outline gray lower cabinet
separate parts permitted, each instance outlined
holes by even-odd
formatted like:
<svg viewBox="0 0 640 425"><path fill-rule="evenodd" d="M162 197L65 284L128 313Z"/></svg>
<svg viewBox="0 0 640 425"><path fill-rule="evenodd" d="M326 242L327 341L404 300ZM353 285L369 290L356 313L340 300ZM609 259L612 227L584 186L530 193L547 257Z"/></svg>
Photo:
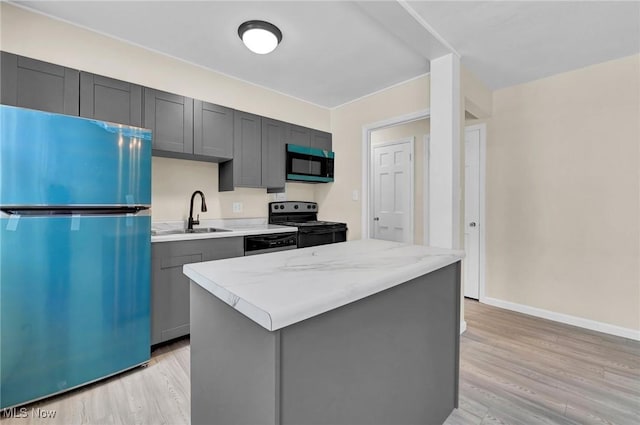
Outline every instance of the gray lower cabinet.
<svg viewBox="0 0 640 425"><path fill-rule="evenodd" d="M190 334L190 319L189 280L182 272L182 265L190 263L244 256L244 241L243 237L219 238L166 242L152 242L152 282L151 305L151 344L153 345L179 337Z"/></svg>
<svg viewBox="0 0 640 425"><path fill-rule="evenodd" d="M3 51L0 56L1 68L1 93L0 100L3 104L51 112L79 116L79 71L54 64L12 54Z"/></svg>
<svg viewBox="0 0 640 425"><path fill-rule="evenodd" d="M194 138L193 151L194 155L210 157L225 161L233 158L234 113L233 109L210 103L198 100L194 100Z"/></svg>
<svg viewBox="0 0 640 425"><path fill-rule="evenodd" d="M275 120L266 118L262 118L262 185L266 187L269 191L284 191L286 178L286 134L289 124Z"/></svg>
<svg viewBox="0 0 640 425"><path fill-rule="evenodd" d="M80 72L80 116L88 118L141 127L142 123L142 86L86 72Z"/></svg>
<svg viewBox="0 0 640 425"><path fill-rule="evenodd" d="M165 156L183 158L187 155L193 155L193 99L170 93L144 87L144 100L143 127L151 129L153 133L153 154L159 156Z"/></svg>

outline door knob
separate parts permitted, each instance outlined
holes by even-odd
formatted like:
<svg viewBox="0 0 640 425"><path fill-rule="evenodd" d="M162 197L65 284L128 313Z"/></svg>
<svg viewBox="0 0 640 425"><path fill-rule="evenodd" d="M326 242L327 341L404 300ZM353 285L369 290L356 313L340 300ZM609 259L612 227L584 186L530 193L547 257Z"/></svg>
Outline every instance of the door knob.
<svg viewBox="0 0 640 425"><path fill-rule="evenodd" d="M468 225L471 227L476 227L476 222L472 222Z"/></svg>
<svg viewBox="0 0 640 425"><path fill-rule="evenodd" d="M374 217L373 220L375 221L379 221L379 217Z"/></svg>

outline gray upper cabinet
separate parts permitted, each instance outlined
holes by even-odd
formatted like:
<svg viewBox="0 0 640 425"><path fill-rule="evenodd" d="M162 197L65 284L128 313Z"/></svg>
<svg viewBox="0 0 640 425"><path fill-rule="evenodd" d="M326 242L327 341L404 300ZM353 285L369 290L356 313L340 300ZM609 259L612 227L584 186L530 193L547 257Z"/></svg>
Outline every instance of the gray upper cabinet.
<svg viewBox="0 0 640 425"><path fill-rule="evenodd" d="M20 107L89 118L152 129L153 135L153 155L200 161L219 162L219 191L230 191L237 187L266 188L270 191L279 191L285 188L286 174L286 143L327 150L332 150L331 134L317 130L271 119L175 94L146 87L5 52L0 52L0 103Z"/></svg>
<svg viewBox="0 0 640 425"><path fill-rule="evenodd" d="M284 189L286 178L286 138L289 125L288 123L266 118L262 118L262 185L268 189Z"/></svg>
<svg viewBox="0 0 640 425"><path fill-rule="evenodd" d="M144 102L143 127L151 129L153 133L153 154L161 156L180 157L193 154L193 99L170 93L144 87Z"/></svg>
<svg viewBox="0 0 640 425"><path fill-rule="evenodd" d="M290 124L287 133L287 143L292 144L308 147L311 146L311 141L312 129L296 125Z"/></svg>
<svg viewBox="0 0 640 425"><path fill-rule="evenodd" d="M142 86L86 72L80 72L80 116L90 118L139 127L142 126Z"/></svg>
<svg viewBox="0 0 640 425"><path fill-rule="evenodd" d="M2 52L0 57L1 65L1 103L8 105L70 115L79 115L79 71L50 63L15 55L7 52Z"/></svg>
<svg viewBox="0 0 640 425"><path fill-rule="evenodd" d="M267 188L268 192L279 192L284 190L286 181L286 144L288 143L330 151L332 147L331 134L317 130L234 110L234 157L233 161L222 163L219 168L219 191L230 191L237 187L254 187Z"/></svg>
<svg viewBox="0 0 640 425"><path fill-rule="evenodd" d="M261 138L262 132L261 121L261 117L256 115L238 111L234 111L234 157L233 164L234 186L251 187L262 187L262 143Z"/></svg>
<svg viewBox="0 0 640 425"><path fill-rule="evenodd" d="M206 156L216 160L223 161L233 158L234 141L233 137L234 133L234 113L233 109L198 100L194 100L194 133L193 152L195 155Z"/></svg>
<svg viewBox="0 0 640 425"><path fill-rule="evenodd" d="M331 133L324 132L317 130L312 130L311 138L311 142L310 146L316 148L328 151L332 151L332 137Z"/></svg>
<svg viewBox="0 0 640 425"><path fill-rule="evenodd" d="M287 143L308 147L311 147L330 151L332 147L332 135L329 133L297 125L290 124L287 133Z"/></svg>

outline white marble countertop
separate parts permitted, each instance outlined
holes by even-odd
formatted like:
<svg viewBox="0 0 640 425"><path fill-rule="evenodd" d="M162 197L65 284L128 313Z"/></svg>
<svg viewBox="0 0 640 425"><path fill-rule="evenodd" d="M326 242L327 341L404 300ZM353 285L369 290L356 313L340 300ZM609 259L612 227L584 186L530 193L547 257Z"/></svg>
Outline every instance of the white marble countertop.
<svg viewBox="0 0 640 425"><path fill-rule="evenodd" d="M202 239L232 237L278 233L295 232L299 229L295 227L275 225L268 224L266 218L249 218L247 219L207 219L200 220L200 225L194 226L195 228L204 227L211 227L226 230L221 232L197 233L171 234L161 234L162 231L167 231L178 229L185 229L187 224L183 221L174 221L152 222L152 231L151 242L163 242ZM159 231L159 234L153 234L154 231Z"/></svg>
<svg viewBox="0 0 640 425"><path fill-rule="evenodd" d="M274 331L366 297L459 261L465 254L460 251L368 239L258 255L183 265L183 271L189 278L214 295L268 330Z"/></svg>

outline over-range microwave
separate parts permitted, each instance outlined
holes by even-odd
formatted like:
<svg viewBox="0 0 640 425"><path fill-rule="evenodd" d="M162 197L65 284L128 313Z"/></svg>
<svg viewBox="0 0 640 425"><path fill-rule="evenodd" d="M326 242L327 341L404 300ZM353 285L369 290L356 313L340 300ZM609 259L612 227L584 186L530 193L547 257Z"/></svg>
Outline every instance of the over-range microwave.
<svg viewBox="0 0 640 425"><path fill-rule="evenodd" d="M321 182L325 183L334 181L334 152L315 148L291 144L286 144L286 179L289 181L314 182L318 183Z"/></svg>

